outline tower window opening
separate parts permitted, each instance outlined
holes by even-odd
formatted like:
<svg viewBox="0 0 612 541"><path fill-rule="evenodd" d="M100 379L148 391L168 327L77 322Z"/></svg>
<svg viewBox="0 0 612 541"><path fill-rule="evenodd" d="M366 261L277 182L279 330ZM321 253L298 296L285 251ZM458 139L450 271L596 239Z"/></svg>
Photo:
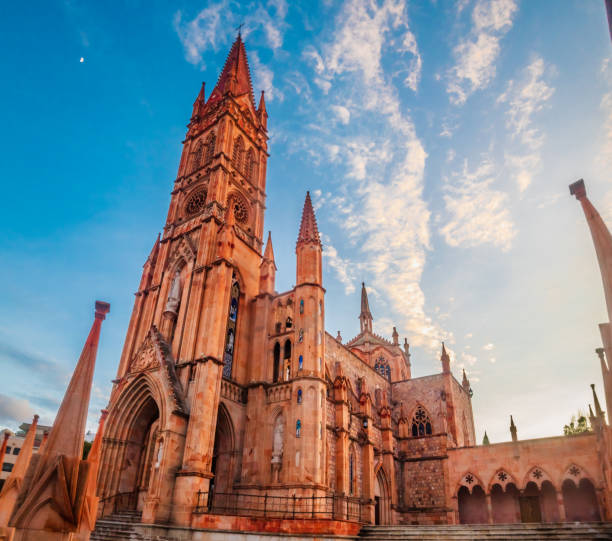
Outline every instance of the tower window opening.
<svg viewBox="0 0 612 541"><path fill-rule="evenodd" d="M207 140L206 147L206 153L205 162L208 163L213 159L215 149L216 137L214 133L211 133L208 138Z"/></svg>
<svg viewBox="0 0 612 541"><path fill-rule="evenodd" d="M425 410L420 405L416 410L412 420L412 427L411 429L413 437L419 437L432 434L432 425L429 416Z"/></svg>
<svg viewBox="0 0 612 541"><path fill-rule="evenodd" d="M287 317L285 325L287 329L288 329L292 328L293 322L291 317Z"/></svg>
<svg viewBox="0 0 612 541"><path fill-rule="evenodd" d="M279 382L281 368L280 361L280 345L277 341L274 346L273 355L273 382Z"/></svg>
<svg viewBox="0 0 612 541"><path fill-rule="evenodd" d="M300 299L300 304L299 313L302 314L304 313L304 300L302 299Z"/></svg>
<svg viewBox="0 0 612 541"><path fill-rule="evenodd" d="M302 403L303 395L302 389L298 389L297 394L297 403L300 404Z"/></svg>
<svg viewBox="0 0 612 541"><path fill-rule="evenodd" d="M201 165L203 152L203 146L201 142L199 142L196 147L196 149L193 154L192 164L191 171L193 172L197 170Z"/></svg>
<svg viewBox="0 0 612 541"><path fill-rule="evenodd" d="M296 423L296 438L300 438L301 434L301 420L298 419Z"/></svg>
<svg viewBox="0 0 612 541"><path fill-rule="evenodd" d="M230 293L230 303L226 335L226 342L224 352L224 356L223 377L230 379L232 375L232 368L235 348L236 328L237 318L239 305L240 289L238 282L234 275L234 278Z"/></svg>

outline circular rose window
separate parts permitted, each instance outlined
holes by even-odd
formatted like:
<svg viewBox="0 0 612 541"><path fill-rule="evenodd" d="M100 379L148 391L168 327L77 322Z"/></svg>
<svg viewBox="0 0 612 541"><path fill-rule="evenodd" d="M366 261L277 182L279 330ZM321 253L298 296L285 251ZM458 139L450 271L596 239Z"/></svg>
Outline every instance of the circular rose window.
<svg viewBox="0 0 612 541"><path fill-rule="evenodd" d="M235 220L240 223L245 224L248 222L249 213L247 205L243 199L243 198L236 194L231 194L228 202L231 207L233 211Z"/></svg>
<svg viewBox="0 0 612 541"><path fill-rule="evenodd" d="M187 215L193 215L198 213L202 211L204 207L206 202L207 193L204 189L196 192L189 197L185 206L185 211Z"/></svg>

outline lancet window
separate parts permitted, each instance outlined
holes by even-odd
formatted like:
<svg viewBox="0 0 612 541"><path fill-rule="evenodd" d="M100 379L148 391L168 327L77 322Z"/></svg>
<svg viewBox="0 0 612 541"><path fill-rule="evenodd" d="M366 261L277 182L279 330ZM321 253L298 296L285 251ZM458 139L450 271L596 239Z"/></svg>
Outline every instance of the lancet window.
<svg viewBox="0 0 612 541"><path fill-rule="evenodd" d="M356 460L354 448L352 446L349 450L349 494L352 495L355 493L355 471L356 463L355 465Z"/></svg>
<svg viewBox="0 0 612 541"><path fill-rule="evenodd" d="M290 340L286 340L284 347L284 353L283 357L284 365L284 377L287 382L291 378L291 352L292 346Z"/></svg>
<svg viewBox="0 0 612 541"><path fill-rule="evenodd" d="M232 160L233 165L235 169L242 172L242 167L244 151L244 144L242 139L243 138L239 136L234 142L234 146Z"/></svg>
<svg viewBox="0 0 612 541"><path fill-rule="evenodd" d="M302 403L303 397L303 393L302 389L298 389L297 394L297 403L300 404Z"/></svg>
<svg viewBox="0 0 612 541"><path fill-rule="evenodd" d="M206 153L205 162L208 163L213 159L215 149L216 137L214 133L211 133L208 138L206 144Z"/></svg>
<svg viewBox="0 0 612 541"><path fill-rule="evenodd" d="M201 141L197 145L193 155L191 167L191 172L196 171L201 165L202 161L203 149L203 145Z"/></svg>
<svg viewBox="0 0 612 541"><path fill-rule="evenodd" d="M430 419L428 414L422 406L418 406L413 416L412 421L412 437L418 437L432 434L432 427Z"/></svg>
<svg viewBox="0 0 612 541"><path fill-rule="evenodd" d="M232 368L235 348L236 328L237 318L239 305L240 289L239 284L234 275L230 295L230 303L226 335L226 341L224 355L223 377L230 379L232 375Z"/></svg>
<svg viewBox="0 0 612 541"><path fill-rule="evenodd" d="M273 382L278 382L280 377L281 369L281 362L280 355L281 349L280 345L277 341L274 346L273 355Z"/></svg>
<svg viewBox="0 0 612 541"><path fill-rule="evenodd" d="M374 369L381 375L390 381L391 379L391 370L387 360L384 356L380 356L376 361Z"/></svg>
<svg viewBox="0 0 612 541"><path fill-rule="evenodd" d="M298 369L301 370L302 370L303 366L303 357L304 356L300 355L298 361Z"/></svg>
<svg viewBox="0 0 612 541"><path fill-rule="evenodd" d="M247 179L252 181L254 179L255 159L253 150L252 148L247 151L244 167L244 174Z"/></svg>
<svg viewBox="0 0 612 541"><path fill-rule="evenodd" d="M300 438L301 434L301 421L299 418L296 423L296 438Z"/></svg>

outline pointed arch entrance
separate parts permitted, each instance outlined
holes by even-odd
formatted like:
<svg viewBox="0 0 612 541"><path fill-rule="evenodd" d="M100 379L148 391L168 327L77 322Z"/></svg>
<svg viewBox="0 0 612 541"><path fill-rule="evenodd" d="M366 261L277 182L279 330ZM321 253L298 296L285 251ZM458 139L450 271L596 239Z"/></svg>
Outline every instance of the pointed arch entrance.
<svg viewBox="0 0 612 541"><path fill-rule="evenodd" d="M217 494L229 494L232 490L232 484L234 465L235 434L233 424L229 412L224 404L220 403L217 415L217 419L211 469L213 476L210 485L210 492L213 497Z"/></svg>
<svg viewBox="0 0 612 541"><path fill-rule="evenodd" d="M376 480L374 486L375 508L375 525L391 524L391 519L390 496L389 484L384 471L381 466L376 473Z"/></svg>

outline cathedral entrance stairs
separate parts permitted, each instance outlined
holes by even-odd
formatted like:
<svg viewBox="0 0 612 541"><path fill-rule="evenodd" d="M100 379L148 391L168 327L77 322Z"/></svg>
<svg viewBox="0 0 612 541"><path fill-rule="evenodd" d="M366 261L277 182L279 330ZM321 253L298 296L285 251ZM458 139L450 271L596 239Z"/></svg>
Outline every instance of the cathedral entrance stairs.
<svg viewBox="0 0 612 541"><path fill-rule="evenodd" d="M571 541L612 540L612 523L599 523L504 524L488 525L438 525L366 526L361 530L359 538L374 541L409 541L413 540L428 541L505 541L513 540L530 541L552 540L557 541Z"/></svg>
<svg viewBox="0 0 612 541"><path fill-rule="evenodd" d="M134 539L134 532L133 525L140 522L142 513L134 511L122 511L100 519L96 523L96 527L91 534L90 541L120 541Z"/></svg>

